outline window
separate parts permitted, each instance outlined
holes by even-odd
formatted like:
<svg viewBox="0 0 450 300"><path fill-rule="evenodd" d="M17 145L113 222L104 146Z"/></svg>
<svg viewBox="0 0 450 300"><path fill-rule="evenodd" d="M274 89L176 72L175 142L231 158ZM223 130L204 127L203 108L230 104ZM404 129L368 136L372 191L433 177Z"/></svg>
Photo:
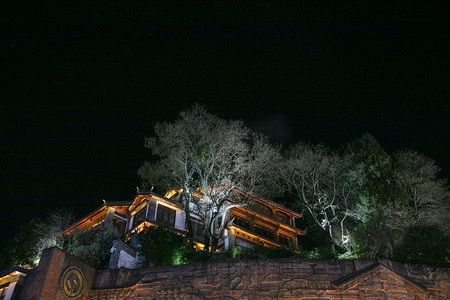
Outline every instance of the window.
<svg viewBox="0 0 450 300"><path fill-rule="evenodd" d="M175 217L176 211L167 207L163 205L158 205L157 215L156 222L162 225L170 227L174 227L175 225Z"/></svg>
<svg viewBox="0 0 450 300"><path fill-rule="evenodd" d="M148 205L148 208L147 219L151 221L155 221L156 204L156 202L154 201L150 201Z"/></svg>
<svg viewBox="0 0 450 300"><path fill-rule="evenodd" d="M261 236L274 240L275 234L274 236L274 231L265 227L256 224L254 225L255 231L255 233Z"/></svg>
<svg viewBox="0 0 450 300"><path fill-rule="evenodd" d="M284 224L290 225L290 217L286 214L282 212L277 211L275 215L275 219Z"/></svg>
<svg viewBox="0 0 450 300"><path fill-rule="evenodd" d="M237 224L236 225L241 227L245 229L250 229L249 222L249 221L243 218L236 216L234 216L234 219L233 224Z"/></svg>
<svg viewBox="0 0 450 300"><path fill-rule="evenodd" d="M272 210L268 207L267 206L255 201L251 206L251 209L263 215L270 217L272 216Z"/></svg>
<svg viewBox="0 0 450 300"><path fill-rule="evenodd" d="M280 234L279 235L279 243L289 247L292 247L293 245L293 239L287 236Z"/></svg>
<svg viewBox="0 0 450 300"><path fill-rule="evenodd" d="M138 226L140 222L144 220L145 215L146 211L146 206L134 215L133 223L133 227Z"/></svg>
<svg viewBox="0 0 450 300"><path fill-rule="evenodd" d="M113 225L118 231L121 234L125 232L126 224L127 223L123 220L116 218L115 217L112 221Z"/></svg>
<svg viewBox="0 0 450 300"><path fill-rule="evenodd" d="M196 236L203 236L204 230L204 225L196 222L192 222L193 235L194 234Z"/></svg>

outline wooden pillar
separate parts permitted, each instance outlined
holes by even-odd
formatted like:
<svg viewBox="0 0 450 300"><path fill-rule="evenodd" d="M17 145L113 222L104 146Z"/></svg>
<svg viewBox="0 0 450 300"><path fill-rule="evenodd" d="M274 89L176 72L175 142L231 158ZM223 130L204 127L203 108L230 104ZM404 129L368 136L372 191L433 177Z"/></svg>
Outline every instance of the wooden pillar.
<svg viewBox="0 0 450 300"><path fill-rule="evenodd" d="M276 226L275 235L275 239L277 243L281 243L279 241L279 236L278 231L279 233L280 226L278 223Z"/></svg>
<svg viewBox="0 0 450 300"><path fill-rule="evenodd" d="M254 229L254 224L255 216L253 215L252 214L249 218L249 228L250 226L249 230L252 232L256 231Z"/></svg>

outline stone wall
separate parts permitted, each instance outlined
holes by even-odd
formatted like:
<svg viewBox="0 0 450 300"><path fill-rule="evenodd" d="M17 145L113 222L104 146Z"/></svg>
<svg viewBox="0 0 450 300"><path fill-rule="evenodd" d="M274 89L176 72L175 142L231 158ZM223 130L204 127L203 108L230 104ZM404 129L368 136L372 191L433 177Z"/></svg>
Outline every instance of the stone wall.
<svg viewBox="0 0 450 300"><path fill-rule="evenodd" d="M241 261L231 262L211 262L177 266L158 267L134 270L102 270L97 272L90 295L90 299L144 299L286 299L290 298L313 299L450 299L450 269L437 269L424 266L414 266L387 261L369 260L329 260L325 261L298 259L279 259L277 260Z"/></svg>
<svg viewBox="0 0 450 300"><path fill-rule="evenodd" d="M41 257L38 267L32 270L26 277L20 294L17 299L26 300L63 300L68 298L63 295L60 283L61 276L68 267L73 266L77 267L82 273L84 278L83 283L83 288L81 294L76 298L84 300L88 298L92 282L93 282L96 270L92 267L84 263L72 256L55 247L44 250Z"/></svg>
<svg viewBox="0 0 450 300"><path fill-rule="evenodd" d="M301 299L450 299L450 269L408 265L382 260L326 260L284 259L270 260L210 262L129 270L124 268L116 269L96 270L57 248L45 249L38 267L27 274L21 292L16 299L35 300L91 299L95 300L118 299ZM69 288L70 292L78 290L79 294L73 297L68 297L65 288ZM68 271L78 270L80 275L68 276Z"/></svg>

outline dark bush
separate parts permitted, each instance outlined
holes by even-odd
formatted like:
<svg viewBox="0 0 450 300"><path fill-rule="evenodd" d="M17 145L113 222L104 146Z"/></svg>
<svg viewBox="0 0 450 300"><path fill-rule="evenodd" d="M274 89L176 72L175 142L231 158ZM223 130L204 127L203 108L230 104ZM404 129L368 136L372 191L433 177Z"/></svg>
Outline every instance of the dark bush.
<svg viewBox="0 0 450 300"><path fill-rule="evenodd" d="M145 233L140 235L139 238L141 246L140 251L145 257L147 265L153 264L158 265L173 265L184 264L197 259L202 260L201 254L195 252L194 245L190 240L183 236L162 227L149 227Z"/></svg>
<svg viewBox="0 0 450 300"><path fill-rule="evenodd" d="M422 264L439 267L450 267L450 237L443 234L437 226L415 226L408 229L400 245L394 249L393 260L401 262L415 264Z"/></svg>

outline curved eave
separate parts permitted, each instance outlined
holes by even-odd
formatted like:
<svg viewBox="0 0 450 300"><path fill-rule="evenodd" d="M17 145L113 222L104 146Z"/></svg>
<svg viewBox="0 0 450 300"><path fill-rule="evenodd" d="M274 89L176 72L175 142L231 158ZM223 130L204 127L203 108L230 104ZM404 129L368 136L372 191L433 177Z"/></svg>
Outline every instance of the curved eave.
<svg viewBox="0 0 450 300"><path fill-rule="evenodd" d="M88 222L96 216L97 216L103 212L103 211L107 210L108 206L105 204L103 204L103 205L89 214L80 219L68 228L61 233L61 235L66 235L71 233L75 230L81 228L83 228L83 224Z"/></svg>
<svg viewBox="0 0 450 300"><path fill-rule="evenodd" d="M171 200L156 194L152 192L138 192L131 203L128 208L128 212L132 212L137 207L141 205L141 203L148 199L150 199L154 198L155 200L163 202L181 209L182 206L181 203L177 202Z"/></svg>
<svg viewBox="0 0 450 300"><path fill-rule="evenodd" d="M28 274L30 270L22 268L23 267L17 266L16 266L0 271L0 279L2 279L9 276L10 277L21 275L26 275Z"/></svg>
<svg viewBox="0 0 450 300"><path fill-rule="evenodd" d="M282 205L273 201L266 199L253 195L241 190L239 190L239 194L240 193L246 197L249 197L263 204L271 207L275 209L288 214L296 218L302 218L303 216L302 214L285 207Z"/></svg>
<svg viewBox="0 0 450 300"><path fill-rule="evenodd" d="M276 225L286 230L293 231L300 235L306 235L306 233L302 230L287 224L282 223L279 221L272 218L259 213L250 209L247 209L240 207L236 208L233 208L240 211L240 213L245 214L250 214L256 216L261 219L268 223Z"/></svg>

